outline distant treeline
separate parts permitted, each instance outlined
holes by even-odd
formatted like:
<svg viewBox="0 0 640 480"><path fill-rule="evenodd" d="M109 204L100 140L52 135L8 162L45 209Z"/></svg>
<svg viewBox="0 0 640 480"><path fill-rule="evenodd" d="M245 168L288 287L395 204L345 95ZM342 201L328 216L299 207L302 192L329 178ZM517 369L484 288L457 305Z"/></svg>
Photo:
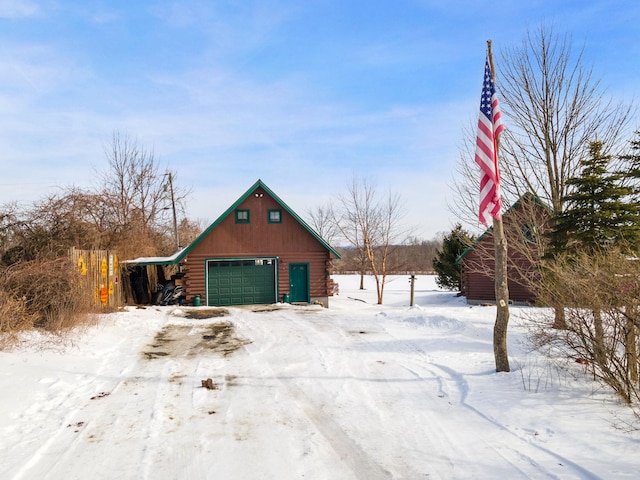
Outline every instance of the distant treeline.
<svg viewBox="0 0 640 480"><path fill-rule="evenodd" d="M440 239L435 239L431 240L414 240L405 245L397 245L392 247L388 261L387 274L434 274L433 259L435 258L437 250L441 248L442 243ZM342 257L340 260L334 260L332 264L332 273L340 274L368 272L369 268L367 263L358 255L358 250L353 247L338 247L337 249Z"/></svg>

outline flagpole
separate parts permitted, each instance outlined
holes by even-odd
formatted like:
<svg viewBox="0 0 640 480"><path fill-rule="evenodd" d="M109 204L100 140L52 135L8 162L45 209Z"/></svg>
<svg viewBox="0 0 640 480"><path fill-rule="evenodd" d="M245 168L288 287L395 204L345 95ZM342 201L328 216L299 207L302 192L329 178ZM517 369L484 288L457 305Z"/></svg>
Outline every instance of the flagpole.
<svg viewBox="0 0 640 480"><path fill-rule="evenodd" d="M493 230L495 254L495 270L494 274L496 305L497 309L493 335L493 345L496 368L496 372L509 372L510 370L507 347L507 328L510 314L509 309L509 294L507 277L507 244L501 215L493 216ZM493 62L492 47L492 41L487 39L488 56L492 74L495 82L495 71ZM495 139L495 150L496 166L498 163L499 143L499 139Z"/></svg>

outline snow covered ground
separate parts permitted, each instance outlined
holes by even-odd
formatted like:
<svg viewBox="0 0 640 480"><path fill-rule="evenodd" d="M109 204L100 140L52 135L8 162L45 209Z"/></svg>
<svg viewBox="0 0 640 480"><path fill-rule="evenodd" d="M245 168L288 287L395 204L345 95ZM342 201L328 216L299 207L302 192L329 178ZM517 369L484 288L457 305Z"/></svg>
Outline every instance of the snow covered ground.
<svg viewBox="0 0 640 480"><path fill-rule="evenodd" d="M559 370L526 348L526 308L512 308L509 338L512 373L495 373L492 348L493 307L469 306L451 293L437 290L433 277L417 277L415 307L409 309L408 276L394 277L387 287L384 306L375 305L375 287L368 278L365 291L358 291L356 276L335 276L341 290L328 309L282 305L275 309L230 308L228 316L204 319L184 318L194 308L134 308L100 317L99 324L75 339L74 344L47 349L32 346L0 354L0 479L414 479L597 479L638 478L640 437L631 412L583 374L576 363L572 375ZM210 377L213 389L201 386Z"/></svg>

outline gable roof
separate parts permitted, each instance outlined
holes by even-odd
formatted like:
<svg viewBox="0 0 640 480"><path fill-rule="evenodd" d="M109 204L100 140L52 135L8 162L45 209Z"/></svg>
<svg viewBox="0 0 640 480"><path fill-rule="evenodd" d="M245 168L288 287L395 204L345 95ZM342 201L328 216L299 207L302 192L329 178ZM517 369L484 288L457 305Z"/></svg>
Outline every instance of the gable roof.
<svg viewBox="0 0 640 480"><path fill-rule="evenodd" d="M252 186L188 246L180 251L169 257L160 257L140 258L126 263L135 263L139 265L159 265L176 264L183 260L189 253L194 248L206 237L229 215L252 194L256 189L261 188L270 196L287 212L313 236L319 243L338 259L341 258L340 254L321 237L298 215L270 189L259 179Z"/></svg>
<svg viewBox="0 0 640 480"><path fill-rule="evenodd" d="M503 213L503 217L508 215L512 211L514 210L525 201L530 201L541 206L547 211L551 212L551 208L532 193L526 192L513 204ZM493 231L493 227L489 227L466 249L459 255L455 261L456 266L467 255L488 235Z"/></svg>

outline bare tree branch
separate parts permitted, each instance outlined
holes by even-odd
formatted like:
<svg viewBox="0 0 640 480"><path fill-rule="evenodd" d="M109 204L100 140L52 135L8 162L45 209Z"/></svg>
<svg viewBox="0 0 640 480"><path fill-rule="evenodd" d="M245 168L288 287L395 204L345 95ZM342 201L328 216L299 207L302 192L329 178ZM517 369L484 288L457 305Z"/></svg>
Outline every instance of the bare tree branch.
<svg viewBox="0 0 640 480"><path fill-rule="evenodd" d="M353 176L348 186L348 190L346 194L338 196L337 205L333 212L335 224L339 232L350 245L357 249L361 264L361 279L366 268L370 269L376 282L378 304L382 304L387 273L390 269L389 263L393 246L403 241L406 234L402 226L403 210L400 196L391 192L385 197L379 198L376 188L370 180Z"/></svg>
<svg viewBox="0 0 640 480"><path fill-rule="evenodd" d="M616 104L605 98L599 79L594 78L593 69L585 65L582 50L574 55L572 41L568 35L558 35L552 26L543 25L528 33L520 46L504 49L498 67L498 92L506 128L501 137L500 163L503 195L506 205L510 205L528 191L549 205L554 213L562 212L564 197L568 192L567 180L577 174L580 160L586 152L590 141L597 140L603 141L613 154L623 147L622 136L627 134L634 109L633 105ZM449 206L463 223L476 226L477 222L468 222L476 216L474 198L477 194L474 154L475 129L464 132L466 140L459 159L458 176L454 181L456 204ZM471 195L472 200L465 199L462 195Z"/></svg>

